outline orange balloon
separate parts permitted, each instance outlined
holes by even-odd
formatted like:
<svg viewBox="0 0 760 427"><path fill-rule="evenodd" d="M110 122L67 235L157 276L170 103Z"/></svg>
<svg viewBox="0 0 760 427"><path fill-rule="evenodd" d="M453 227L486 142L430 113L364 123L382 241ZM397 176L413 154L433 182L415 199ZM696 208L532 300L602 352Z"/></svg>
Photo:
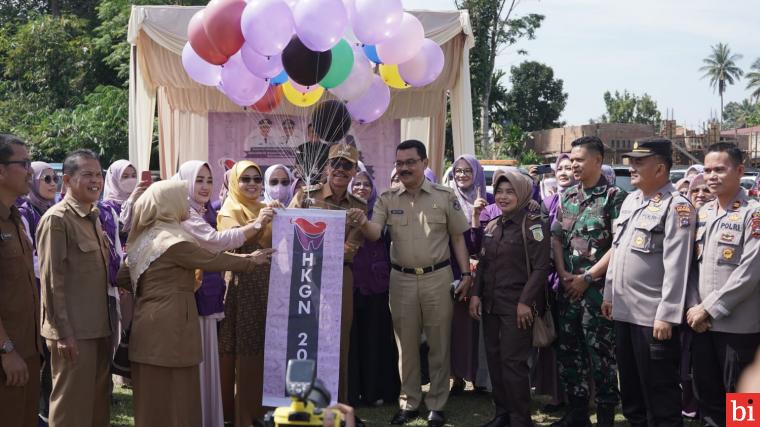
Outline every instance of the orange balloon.
<svg viewBox="0 0 760 427"><path fill-rule="evenodd" d="M218 51L211 42L208 37L204 28L205 12L204 8L193 15L188 25L188 39L194 51L205 61L215 65L222 65L226 63L229 58Z"/></svg>
<svg viewBox="0 0 760 427"><path fill-rule="evenodd" d="M205 8L205 18L203 24L208 38L217 50L223 54L229 56L234 55L241 47L245 40L243 36L240 24L241 20L241 16L246 4L244 0L211 0Z"/></svg>
<svg viewBox="0 0 760 427"><path fill-rule="evenodd" d="M251 106L253 110L264 113L268 113L276 109L280 104L282 100L283 96L283 89L280 84L277 86L269 86L266 92L262 98Z"/></svg>

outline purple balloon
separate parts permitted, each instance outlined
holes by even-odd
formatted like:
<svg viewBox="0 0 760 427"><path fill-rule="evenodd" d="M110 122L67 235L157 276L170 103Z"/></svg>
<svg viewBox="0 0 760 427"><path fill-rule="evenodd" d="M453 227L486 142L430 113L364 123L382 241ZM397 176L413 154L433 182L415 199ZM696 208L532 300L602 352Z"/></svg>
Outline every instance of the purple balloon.
<svg viewBox="0 0 760 427"><path fill-rule="evenodd" d="M404 12L403 6L401 0L354 0L353 9L350 14L352 15L352 22L354 33L358 39L365 44L376 44L386 40L398 32L401 25Z"/></svg>
<svg viewBox="0 0 760 427"><path fill-rule="evenodd" d="M347 27L348 17L342 0L300 0L293 9L293 15L296 33L304 45L312 51L323 52L330 50L340 41Z"/></svg>
<svg viewBox="0 0 760 427"><path fill-rule="evenodd" d="M424 28L418 19L405 11L402 21L400 29L391 37L376 46L378 55L384 64L400 64L408 61L418 54L425 38Z"/></svg>
<svg viewBox="0 0 760 427"><path fill-rule="evenodd" d="M371 64L365 55L362 48L358 46L353 46L354 61L351 72L345 81L334 88L328 90L338 98L344 101L351 101L363 95L371 85L373 73Z"/></svg>
<svg viewBox="0 0 760 427"><path fill-rule="evenodd" d="M242 45L240 52L242 60L249 71L254 75L261 78L272 78L280 74L283 70L281 55L265 56L258 54L247 42Z"/></svg>
<svg viewBox="0 0 760 427"><path fill-rule="evenodd" d="M390 89L385 84L380 76L375 75L369 89L360 97L347 103L346 106L353 119L363 124L373 122L382 116L387 109L390 103Z"/></svg>
<svg viewBox="0 0 760 427"><path fill-rule="evenodd" d="M290 41L294 31L294 22L291 10L287 3L282 0L250 0L243 11L240 24L243 35L247 42L253 50L264 56L279 55Z"/></svg>
<svg viewBox="0 0 760 427"><path fill-rule="evenodd" d="M444 55L440 45L429 39L425 39L419 53L412 59L398 66L399 74L405 82L412 86L418 87L427 85L436 80L442 71L444 66Z"/></svg>
<svg viewBox="0 0 760 427"><path fill-rule="evenodd" d="M265 93L269 85L266 80L255 76L249 72L242 60L240 52L236 52L223 67L221 73L221 81L225 94L238 105L251 105L260 99Z"/></svg>
<svg viewBox="0 0 760 427"><path fill-rule="evenodd" d="M183 47L182 56L182 63L189 77L196 82L208 86L217 86L221 78L221 66L211 64L202 59L192 48L189 42Z"/></svg>

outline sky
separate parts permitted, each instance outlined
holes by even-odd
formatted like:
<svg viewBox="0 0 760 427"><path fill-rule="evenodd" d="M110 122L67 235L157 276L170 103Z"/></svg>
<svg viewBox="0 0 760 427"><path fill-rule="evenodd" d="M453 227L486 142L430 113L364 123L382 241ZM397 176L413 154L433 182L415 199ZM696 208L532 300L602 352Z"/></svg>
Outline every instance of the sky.
<svg viewBox="0 0 760 427"><path fill-rule="evenodd" d="M605 111L603 97L604 91L627 90L639 95L646 93L653 97L662 113L672 110L677 121L691 129L700 129L703 122L720 114L720 99L699 70L703 59L711 53L711 46L720 42L728 44L732 52L744 55L738 64L746 73L754 60L760 57L760 0L521 0L517 10L518 15L533 13L544 14L545 18L534 40L524 40L497 56L496 67L506 70L526 60L534 60L553 67L556 78L561 78L569 97L562 119L570 125L586 124L590 118L599 118ZM454 0L403 0L405 9L454 10ZM744 100L749 94L742 80L727 89L724 95L725 103ZM526 49L529 55L517 55L517 49Z"/></svg>

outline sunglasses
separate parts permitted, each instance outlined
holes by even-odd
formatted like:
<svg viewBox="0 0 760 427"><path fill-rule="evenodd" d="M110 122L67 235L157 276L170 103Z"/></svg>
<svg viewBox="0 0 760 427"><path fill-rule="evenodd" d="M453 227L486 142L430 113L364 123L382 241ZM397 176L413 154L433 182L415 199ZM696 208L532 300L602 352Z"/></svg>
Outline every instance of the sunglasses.
<svg viewBox="0 0 760 427"><path fill-rule="evenodd" d="M56 183L56 185L59 181L59 177L56 175L47 175L43 177L43 181L47 184Z"/></svg>
<svg viewBox="0 0 760 427"><path fill-rule="evenodd" d="M347 160L339 160L338 159L330 161L330 166L334 169L341 169L347 171L354 169L354 163L351 162Z"/></svg>
<svg viewBox="0 0 760 427"><path fill-rule="evenodd" d="M32 161L30 160L21 160L19 161L6 161L0 162L0 164L9 165L14 164L18 164L25 168L27 170L31 168L31 165Z"/></svg>
<svg viewBox="0 0 760 427"><path fill-rule="evenodd" d="M240 176L239 181L245 184L249 184L252 182L256 184L261 184L263 180L262 177L258 176L254 177L248 176Z"/></svg>
<svg viewBox="0 0 760 427"><path fill-rule="evenodd" d="M274 179L274 178L269 180L269 185L272 186L282 185L285 186L290 185L290 180L288 179Z"/></svg>

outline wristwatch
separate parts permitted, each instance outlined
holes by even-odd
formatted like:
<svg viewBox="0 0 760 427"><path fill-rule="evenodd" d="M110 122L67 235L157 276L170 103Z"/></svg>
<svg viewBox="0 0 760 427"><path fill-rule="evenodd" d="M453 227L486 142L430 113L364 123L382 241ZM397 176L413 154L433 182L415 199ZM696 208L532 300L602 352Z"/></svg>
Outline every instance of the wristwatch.
<svg viewBox="0 0 760 427"><path fill-rule="evenodd" d="M463 272L459 274L463 277L471 277L472 275L472 273L468 271L469 272Z"/></svg>
<svg viewBox="0 0 760 427"><path fill-rule="evenodd" d="M253 228L257 230L260 230L262 227L262 223L258 220L253 223Z"/></svg>
<svg viewBox="0 0 760 427"><path fill-rule="evenodd" d="M13 343L10 339L7 339L0 347L0 354L8 354L14 351L15 347Z"/></svg>
<svg viewBox="0 0 760 427"><path fill-rule="evenodd" d="M584 281L589 285L591 285L593 282L594 281L592 275L589 273L584 273L583 276Z"/></svg>

